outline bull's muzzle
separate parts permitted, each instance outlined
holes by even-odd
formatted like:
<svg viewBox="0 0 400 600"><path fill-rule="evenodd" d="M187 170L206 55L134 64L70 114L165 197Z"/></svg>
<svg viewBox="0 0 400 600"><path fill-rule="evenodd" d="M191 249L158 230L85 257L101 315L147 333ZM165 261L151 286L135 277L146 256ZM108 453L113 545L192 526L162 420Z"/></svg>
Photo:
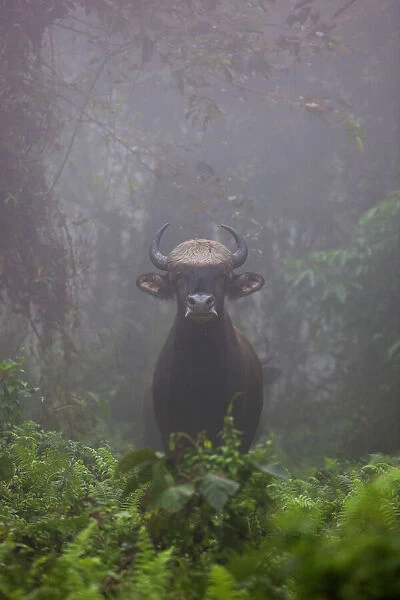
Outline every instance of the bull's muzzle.
<svg viewBox="0 0 400 600"><path fill-rule="evenodd" d="M188 295L186 301L186 310L185 317L194 321L204 322L218 318L218 314L215 309L215 298L212 294L200 293Z"/></svg>

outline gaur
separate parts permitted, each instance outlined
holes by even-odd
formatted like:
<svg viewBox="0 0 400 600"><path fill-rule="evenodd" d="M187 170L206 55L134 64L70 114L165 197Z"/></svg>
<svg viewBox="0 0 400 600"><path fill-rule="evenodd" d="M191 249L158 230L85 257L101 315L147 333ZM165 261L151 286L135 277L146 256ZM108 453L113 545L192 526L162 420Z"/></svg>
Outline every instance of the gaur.
<svg viewBox="0 0 400 600"><path fill-rule="evenodd" d="M230 232L235 240L237 248L232 252L221 243L205 239L192 239L181 243L166 256L159 249L160 240L168 222L157 231L151 244L149 253L152 262L162 273L147 273L138 277L137 284L142 291L161 299L176 298L177 310L173 324L157 361L149 400L160 432L163 446L167 450L170 433L184 432L194 439L202 431L214 443L218 443L228 405L233 401L233 414L235 427L242 432L242 451L247 451L255 435L263 405L263 379L261 363L251 344L240 330L233 325L225 307L225 298L234 299L247 296L259 290L264 284L264 279L260 274L249 272L235 273L245 262L249 251L243 236L227 225L220 226ZM153 445L150 433L146 433L145 445ZM146 431L150 431L151 427L145 425Z"/></svg>

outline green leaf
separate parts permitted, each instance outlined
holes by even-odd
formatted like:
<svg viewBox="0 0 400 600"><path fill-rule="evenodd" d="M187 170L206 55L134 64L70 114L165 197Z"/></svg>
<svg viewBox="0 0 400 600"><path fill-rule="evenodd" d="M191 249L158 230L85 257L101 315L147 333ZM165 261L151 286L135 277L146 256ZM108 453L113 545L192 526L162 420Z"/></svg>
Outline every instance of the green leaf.
<svg viewBox="0 0 400 600"><path fill-rule="evenodd" d="M164 460L160 460L152 463L149 462L152 466L151 478L152 488L154 496L156 496L165 490L173 487L175 483L174 479L167 466Z"/></svg>
<svg viewBox="0 0 400 600"><path fill-rule="evenodd" d="M154 493L153 504L154 508L160 508L172 513L176 512L182 509L190 497L194 494L195 490L194 486L189 483L169 487L155 494Z"/></svg>
<svg viewBox="0 0 400 600"><path fill-rule="evenodd" d="M388 350L388 355L389 359L392 359L395 354L400 350L400 340L398 340L393 344L392 344L390 348Z"/></svg>
<svg viewBox="0 0 400 600"><path fill-rule="evenodd" d="M23 362L22 360L17 362L16 362L11 359L7 359L0 362L0 371L6 372L22 366Z"/></svg>
<svg viewBox="0 0 400 600"><path fill-rule="evenodd" d="M219 512L222 511L230 496L234 495L240 487L237 482L212 472L199 479L200 484L199 489L200 493L204 496L207 501L213 508Z"/></svg>
<svg viewBox="0 0 400 600"><path fill-rule="evenodd" d="M0 481L6 482L10 481L14 474L14 465L10 457L3 453L0 457Z"/></svg>
<svg viewBox="0 0 400 600"><path fill-rule="evenodd" d="M140 189L141 189L141 187L134 178L130 178L128 181L129 185L129 190L132 191L136 191Z"/></svg>
<svg viewBox="0 0 400 600"><path fill-rule="evenodd" d="M210 582L207 591L207 598L210 598L214 600L224 600L229 598L231 600L245 600L249 598L247 590L239 590L235 579L231 573L227 569L220 565L213 565L209 577Z"/></svg>
<svg viewBox="0 0 400 600"><path fill-rule="evenodd" d="M100 397L99 394L96 393L91 391L88 391L87 394L90 398L94 400L96 403L97 405L100 401Z"/></svg>
<svg viewBox="0 0 400 600"><path fill-rule="evenodd" d="M303 281L306 279L308 279L310 285L313 287L315 283L315 275L312 269L308 269L304 271L303 271L297 276L293 282L293 286L296 287Z"/></svg>
<svg viewBox="0 0 400 600"><path fill-rule="evenodd" d="M155 451L150 448L142 448L142 449L135 451L128 452L119 462L116 468L116 475L125 474L127 473L136 467L146 462L152 462L160 460Z"/></svg>
<svg viewBox="0 0 400 600"><path fill-rule="evenodd" d="M347 298L347 290L345 286L341 283L336 283L332 288L333 293L334 293L342 304L344 304Z"/></svg>

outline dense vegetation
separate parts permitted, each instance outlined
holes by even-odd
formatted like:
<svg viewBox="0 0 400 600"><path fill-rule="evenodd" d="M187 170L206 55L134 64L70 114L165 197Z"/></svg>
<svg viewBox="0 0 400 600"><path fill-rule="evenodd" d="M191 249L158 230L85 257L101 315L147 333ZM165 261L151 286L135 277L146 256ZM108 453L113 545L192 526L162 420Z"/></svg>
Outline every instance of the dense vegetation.
<svg viewBox="0 0 400 600"><path fill-rule="evenodd" d="M0 599L68 599L135 598L143 600L182 599L341 599L345 600L394 599L400 596L400 460L381 455L370 456L368 460L353 464L326 459L323 467L295 475L278 467L272 442L257 446L252 453L243 456L238 452L239 438L228 415L220 447L213 449L206 439L199 439L195 447L182 453L171 439L171 450L166 456L147 449L131 451L118 461L109 447L92 448L66 439L59 433L45 432L36 424L21 420L18 403L21 392L29 393L18 372L20 365L9 360L1 364L1 411L8 414L8 428L1 433L0 475Z"/></svg>
<svg viewBox="0 0 400 600"><path fill-rule="evenodd" d="M289 314L300 309L308 324L308 336L307 358L313 366L309 370L316 380L311 398L304 397L294 416L301 420L300 412L315 413L299 442L306 444L313 425L325 432L323 446L336 456L340 452L360 454L377 451L389 452L400 447L400 322L399 318L400 290L400 190L389 192L385 199L360 215L357 223L352 227L346 244L329 250L312 253L299 260L288 259L286 264L293 285L288 296L286 309ZM311 410L316 398L320 399L318 411Z"/></svg>

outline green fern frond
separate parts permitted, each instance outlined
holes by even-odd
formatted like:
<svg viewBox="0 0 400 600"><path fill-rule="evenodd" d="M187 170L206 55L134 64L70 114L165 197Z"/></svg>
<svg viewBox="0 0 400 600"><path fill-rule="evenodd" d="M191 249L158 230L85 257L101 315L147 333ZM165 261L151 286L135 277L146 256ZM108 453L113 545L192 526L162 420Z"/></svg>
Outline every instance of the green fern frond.
<svg viewBox="0 0 400 600"><path fill-rule="evenodd" d="M95 449L85 446L84 450L86 455L91 457L93 464L93 470L95 470L98 475L100 475L102 480L111 479L113 478L116 466L118 463L118 461L113 455L108 447L103 447Z"/></svg>
<svg viewBox="0 0 400 600"><path fill-rule="evenodd" d="M63 558L66 562L70 562L72 564L80 558L84 554L91 549L93 537L98 531L98 524L96 520L92 519L88 526L82 531L77 535L73 541L69 543L63 554Z"/></svg>
<svg viewBox="0 0 400 600"><path fill-rule="evenodd" d="M142 520L142 514L141 516L143 498L146 492L147 486L143 486L137 489L128 496L123 498L123 500L120 505L121 509L128 512L132 516L136 518L139 524Z"/></svg>
<svg viewBox="0 0 400 600"><path fill-rule="evenodd" d="M146 529L143 525L139 530L138 537L138 549L135 558L135 562L133 576L134 588L135 592L141 600L162 600L167 597L168 588L168 584L171 574L168 565L172 555L173 547L161 552L157 555Z"/></svg>
<svg viewBox="0 0 400 600"><path fill-rule="evenodd" d="M369 530L373 528L383 528L389 530L400 526L399 516L400 514L400 468L392 468L378 476L376 479L367 483L361 480L356 480L352 491L344 501L339 520L339 525L342 529L344 533L351 533L355 530Z"/></svg>
<svg viewBox="0 0 400 600"><path fill-rule="evenodd" d="M101 586L104 575L104 567L99 557L91 555L94 538L98 532L98 523L92 519L88 526L76 536L74 540L66 546L63 553L55 560L49 561L47 569L42 573L40 594L40 598L51 598L55 600L75 600L79 598L91 600L102 600ZM44 557L38 557L33 566L33 576L37 577L43 567Z"/></svg>
<svg viewBox="0 0 400 600"><path fill-rule="evenodd" d="M214 565L211 570L209 577L210 582L207 589L206 596L208 598L212 598L212 600L244 600L251 599L247 591L238 589L237 583L232 575L222 565Z"/></svg>

